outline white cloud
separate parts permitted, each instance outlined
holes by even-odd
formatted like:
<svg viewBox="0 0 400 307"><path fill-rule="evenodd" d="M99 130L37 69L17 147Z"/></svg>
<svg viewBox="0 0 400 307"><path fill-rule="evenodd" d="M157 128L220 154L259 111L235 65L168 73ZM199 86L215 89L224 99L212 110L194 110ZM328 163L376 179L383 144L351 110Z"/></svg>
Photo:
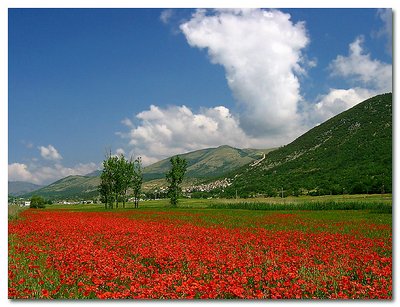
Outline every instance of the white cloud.
<svg viewBox="0 0 400 307"><path fill-rule="evenodd" d="M122 124L128 127L133 127L133 124L131 120L127 118L124 118L121 122Z"/></svg>
<svg viewBox="0 0 400 307"><path fill-rule="evenodd" d="M385 37L387 41L386 46L386 50L391 56L392 54L392 42L393 38L392 31L393 26L392 23L392 19L393 13L391 8L387 9L378 9L377 14L383 23L383 27L378 31L377 35L379 36L383 36Z"/></svg>
<svg viewBox="0 0 400 307"><path fill-rule="evenodd" d="M125 155L125 150L122 148L117 148L115 152L117 156L118 155Z"/></svg>
<svg viewBox="0 0 400 307"><path fill-rule="evenodd" d="M199 112L195 113L186 106L170 106L166 108L161 108L152 104L149 110L144 111L136 115L139 125L131 129L125 137L129 138L129 142L133 149L131 153L142 157L143 164L147 165L173 155L211 147L217 147L221 145L228 145L241 148L251 147L256 148L276 147L282 144L281 138L272 136L254 137L250 137L240 128L238 119L224 106L219 106L212 108L202 108ZM299 133L299 130L293 133Z"/></svg>
<svg viewBox="0 0 400 307"><path fill-rule="evenodd" d="M23 140L21 140L21 143L28 149L30 149L34 147L33 143L29 141Z"/></svg>
<svg viewBox="0 0 400 307"><path fill-rule="evenodd" d="M91 162L89 163L80 163L76 165L73 167L66 167L60 164L55 164L53 168L52 166L49 171L49 175L52 175L51 178L57 178L57 177L61 178L72 175L85 175L97 169L98 169L98 167L95 163Z"/></svg>
<svg viewBox="0 0 400 307"><path fill-rule="evenodd" d="M331 62L330 67L333 76L345 77L351 82L360 86L363 86L379 92L387 92L392 90L392 65L371 58L370 54L364 52L362 44L364 40L362 36L358 36L354 42L349 45L349 56L344 56L340 55Z"/></svg>
<svg viewBox="0 0 400 307"><path fill-rule="evenodd" d="M18 163L13 163L8 165L8 180L11 181L26 181L34 183L38 183L38 182L32 175L28 169L27 165L26 164Z"/></svg>
<svg viewBox="0 0 400 307"><path fill-rule="evenodd" d="M240 126L248 135L257 136L268 134L273 137L284 136L290 131L298 128L300 118L297 113L298 104L301 99L299 79L296 75L304 73L302 51L307 45L309 41L304 23L299 22L295 24L290 20L290 15L276 10L246 9L235 9L207 11L201 8L194 13L192 18L180 27L190 45L201 49L206 48L212 63L222 65L225 70L227 81L241 109Z"/></svg>
<svg viewBox="0 0 400 307"><path fill-rule="evenodd" d="M159 161L160 161L160 158L153 157L143 154L144 155L140 155L143 167L144 166L150 165ZM164 158L166 157L161 157Z"/></svg>
<svg viewBox="0 0 400 307"><path fill-rule="evenodd" d="M98 165L92 162L88 163L80 163L72 167L66 167L58 163L54 164L56 165L47 166L32 164L13 163L8 165L8 181L25 181L34 183L39 184L48 184L57 180L65 177L71 175L84 175L94 171L94 170L98 169Z"/></svg>
<svg viewBox="0 0 400 307"><path fill-rule="evenodd" d="M32 158L29 163L12 163L8 165L8 181L25 181L38 184L48 184L55 181L70 175L85 175L99 169L99 165L92 162L86 163L79 163L71 167L62 165L59 161L63 158L58 151L51 145L46 146L39 146L38 148L43 159ZM122 149L118 149L119 153Z"/></svg>
<svg viewBox="0 0 400 307"><path fill-rule="evenodd" d="M317 103L311 107L305 115L309 117L306 121L319 124L336 115L377 94L367 89L359 88L352 88L350 89L330 89L329 93L323 96L320 96Z"/></svg>
<svg viewBox="0 0 400 307"><path fill-rule="evenodd" d="M39 146L38 148L42 157L47 160L61 160L62 158L62 157L58 152L52 145L48 145L47 147L43 146Z"/></svg>
<svg viewBox="0 0 400 307"><path fill-rule="evenodd" d="M160 19L164 24L168 24L170 20L173 15L173 10L171 9L165 9L167 10L163 10L160 15Z"/></svg>
<svg viewBox="0 0 400 307"><path fill-rule="evenodd" d="M365 53L362 45L364 40L363 36L358 36L349 46L349 52L348 56L339 55L331 62L329 66L332 76L337 76L343 78L354 87L346 89L333 88L325 95L320 95L315 104L309 105L308 112L303 114L306 121L313 124L322 122L340 113L373 96L384 92L388 92L392 90L392 65L371 58L370 54Z"/></svg>
<svg viewBox="0 0 400 307"><path fill-rule="evenodd" d="M136 117L141 121L140 125L134 128L130 132L130 144L136 148L136 153L142 156L147 155L147 160L167 157L176 154L211 146L218 146L222 144L227 144L238 143L242 140L246 140L245 135L239 128L237 120L232 116L227 108L221 106L209 109L204 108L199 113L195 114L185 106L171 106L165 109L152 105L149 110L139 113ZM145 162L146 158L142 160Z"/></svg>

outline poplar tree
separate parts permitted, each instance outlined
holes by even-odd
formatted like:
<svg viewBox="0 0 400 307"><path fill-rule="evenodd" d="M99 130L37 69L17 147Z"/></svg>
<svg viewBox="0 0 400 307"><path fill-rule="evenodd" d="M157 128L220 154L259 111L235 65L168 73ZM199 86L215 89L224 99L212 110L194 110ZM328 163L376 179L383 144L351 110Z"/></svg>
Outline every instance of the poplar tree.
<svg viewBox="0 0 400 307"><path fill-rule="evenodd" d="M187 169L187 161L179 156L171 157L170 161L171 165L171 169L166 173L166 179L169 185L168 190L168 195L170 198L170 202L172 206L177 207L178 199L182 191L181 186L183 179Z"/></svg>
<svg viewBox="0 0 400 307"><path fill-rule="evenodd" d="M100 179L99 192L101 197L101 201L105 203L105 208L113 209L115 201L115 207L118 208L119 201L121 200L123 204L123 208L125 208L129 188L133 190L135 201L135 208L137 208L141 191L141 187L143 179L141 161L140 157L135 160L131 159L128 161L123 154L117 155L111 155L111 151L109 152L103 162L103 170Z"/></svg>
<svg viewBox="0 0 400 307"><path fill-rule="evenodd" d="M141 157L138 157L132 164L132 175L130 184L132 188L133 192L134 200L134 207L137 208L139 207L139 200L141 192L141 188L143 180L142 166Z"/></svg>
<svg viewBox="0 0 400 307"><path fill-rule="evenodd" d="M105 160L103 162L103 170L100 179L101 181L99 186L99 190L101 198L101 201L105 203L105 208L113 209L114 200L117 200L116 189L117 191L116 165L117 159L116 156L112 156L111 151L106 154Z"/></svg>

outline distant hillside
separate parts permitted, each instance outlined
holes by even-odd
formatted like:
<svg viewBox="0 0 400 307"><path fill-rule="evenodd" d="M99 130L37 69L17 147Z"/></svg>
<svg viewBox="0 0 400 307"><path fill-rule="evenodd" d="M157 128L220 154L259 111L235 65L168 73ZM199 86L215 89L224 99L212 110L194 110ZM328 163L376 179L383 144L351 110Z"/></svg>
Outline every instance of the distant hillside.
<svg viewBox="0 0 400 307"><path fill-rule="evenodd" d="M392 93L373 97L334 117L307 132L291 143L268 154L265 160L253 167L246 166L231 174L234 183L224 191L223 196L233 196L236 191L242 196L247 196L256 194L275 195L279 194L283 189L285 194L297 194L303 192L309 192L318 194L369 193L392 192Z"/></svg>
<svg viewBox="0 0 400 307"><path fill-rule="evenodd" d="M185 184L192 183L194 178L201 179L218 176L222 174L261 158L263 154L272 150L238 149L228 146L221 146L219 147L200 150L179 155L187 160L188 164L188 168L186 176ZM71 198L89 198L98 195L97 189L100 182L101 170L97 170L84 176L69 176L55 182L32 193L30 193L23 196L30 197L34 194L40 195L46 198L56 199ZM144 181L143 190L149 190L154 189L157 185L161 185L165 186L165 174L170 168L169 158L143 168Z"/></svg>
<svg viewBox="0 0 400 307"><path fill-rule="evenodd" d="M231 171L262 157L264 153L268 153L274 149L266 149L262 150L258 149L238 149L225 145L215 148L209 148L183 154L179 155L188 162L186 177L193 178L203 178L216 177ZM155 179L165 178L165 174L170 168L170 158L167 158L144 168L144 177L145 181Z"/></svg>
<svg viewBox="0 0 400 307"><path fill-rule="evenodd" d="M47 186L30 193L24 195L24 197L30 197L33 195L39 195L45 198L53 199L74 198L88 198L96 196L98 193L98 186L100 182L99 177L80 176L74 175L76 176L69 176L65 178L59 180Z"/></svg>
<svg viewBox="0 0 400 307"><path fill-rule="evenodd" d="M27 182L21 181L9 181L8 184L8 194L14 196L19 196L41 188L42 186Z"/></svg>

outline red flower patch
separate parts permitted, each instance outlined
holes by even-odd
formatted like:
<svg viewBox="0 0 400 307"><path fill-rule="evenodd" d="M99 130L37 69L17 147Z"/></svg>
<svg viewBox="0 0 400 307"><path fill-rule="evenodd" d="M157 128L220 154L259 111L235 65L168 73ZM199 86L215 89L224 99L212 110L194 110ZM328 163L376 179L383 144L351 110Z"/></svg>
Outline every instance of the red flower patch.
<svg viewBox="0 0 400 307"><path fill-rule="evenodd" d="M356 235L323 231L311 232L296 230L270 230L259 227L226 228L217 226L196 225L192 222L165 218L161 221L147 218L126 218L123 213L89 212L43 211L39 214L28 210L23 213L24 219L9 223L9 234L13 237L9 258L9 298L89 298L112 299L135 298L260 298L377 298L390 299L392 295L392 239L372 238ZM275 218L290 221L297 220L296 214L286 215L276 215Z"/></svg>

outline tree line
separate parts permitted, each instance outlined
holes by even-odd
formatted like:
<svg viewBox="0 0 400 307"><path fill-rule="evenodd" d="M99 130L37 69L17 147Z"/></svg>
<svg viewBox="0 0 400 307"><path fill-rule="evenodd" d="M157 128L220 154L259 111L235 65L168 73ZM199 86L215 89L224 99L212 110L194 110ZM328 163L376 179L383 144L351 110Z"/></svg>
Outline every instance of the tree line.
<svg viewBox="0 0 400 307"><path fill-rule="evenodd" d="M143 172L141 156L134 160L132 156L128 161L123 154L113 155L109 152L103 162L103 169L100 178L99 190L101 202L105 204L105 209L109 209L118 208L121 201L124 209L131 191L134 199L134 207L138 209L143 179ZM179 156L170 158L171 168L166 174L166 179L168 183L168 194L171 206L177 206L178 199L182 193L181 185L187 168L187 161Z"/></svg>
<svg viewBox="0 0 400 307"><path fill-rule="evenodd" d="M101 202L105 204L105 209L109 209L118 208L121 201L124 209L128 198L128 190L131 190L133 194L135 208L138 207L141 190L141 187L143 180L141 156L134 160L132 156L128 161L123 154L117 155L112 155L111 152L107 154L106 158L103 162L103 170L100 177L100 181L99 190Z"/></svg>

